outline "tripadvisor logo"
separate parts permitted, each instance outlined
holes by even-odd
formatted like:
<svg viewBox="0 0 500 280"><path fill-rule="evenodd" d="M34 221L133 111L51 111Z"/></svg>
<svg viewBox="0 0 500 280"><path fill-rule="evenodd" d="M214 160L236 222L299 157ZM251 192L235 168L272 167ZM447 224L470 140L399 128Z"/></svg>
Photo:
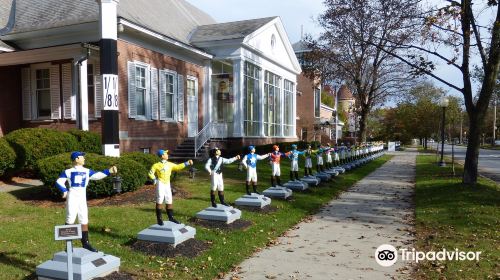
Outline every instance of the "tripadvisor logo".
<svg viewBox="0 0 500 280"><path fill-rule="evenodd" d="M378 247L375 252L375 259L379 265L386 267L392 266L396 262L398 257L396 248L391 245L383 244Z"/></svg>
<svg viewBox="0 0 500 280"><path fill-rule="evenodd" d="M397 261L399 256L402 261L413 261L417 263L424 260L432 261L436 260L443 261L447 260L450 261L479 261L479 257L482 252L481 251L477 252L469 251L468 252L460 251L457 249L451 251L444 249L437 251L429 251L427 252L417 251L413 248L410 250L402 248L398 250L393 246L387 244L383 244L378 247L375 252L375 259L378 264L382 266L387 267L394 265Z"/></svg>

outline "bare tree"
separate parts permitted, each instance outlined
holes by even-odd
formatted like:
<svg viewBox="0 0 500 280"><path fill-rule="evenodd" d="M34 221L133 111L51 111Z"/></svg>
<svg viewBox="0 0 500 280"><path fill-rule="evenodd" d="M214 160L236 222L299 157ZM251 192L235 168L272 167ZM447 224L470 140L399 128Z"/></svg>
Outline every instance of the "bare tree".
<svg viewBox="0 0 500 280"><path fill-rule="evenodd" d="M467 184L476 184L478 175L478 160L481 132L481 125L484 121L490 101L495 88L500 62L500 9L498 9L498 0L479 1L477 5L473 5L472 1L468 0L457 1L451 0L443 0L444 6L425 9L422 14L420 30L422 35L420 44L406 44L394 41L382 47L377 46L387 54L394 56L413 68L414 72L430 76L463 94L466 109L469 121L468 143L462 181ZM433 60L443 62L457 70L461 73L463 86L456 85L447 77L442 77L435 73L435 66ZM479 58L479 66L483 79L475 98L473 90L473 73L474 69L473 60L474 55ZM495 19L486 25L477 24L481 13L488 9L495 11ZM403 55L393 50L406 50L407 54ZM445 53L442 48L451 48L452 52Z"/></svg>
<svg viewBox="0 0 500 280"><path fill-rule="evenodd" d="M324 81L340 84L346 84L351 90L356 99L356 114L361 117L359 126L362 142L366 141L367 116L375 105L383 103L389 96L401 93L411 86L412 78L407 66L383 50L389 49L393 52L397 52L397 48L390 48L390 42L396 42L403 44L409 42L413 37L415 23L415 14L417 10L414 5L414 1L402 0L325 0L327 10L319 16L318 21L324 30L320 37L316 40L309 36L305 38L306 43L312 51L306 55L306 59L309 63L304 66L305 73L312 77L320 76Z"/></svg>

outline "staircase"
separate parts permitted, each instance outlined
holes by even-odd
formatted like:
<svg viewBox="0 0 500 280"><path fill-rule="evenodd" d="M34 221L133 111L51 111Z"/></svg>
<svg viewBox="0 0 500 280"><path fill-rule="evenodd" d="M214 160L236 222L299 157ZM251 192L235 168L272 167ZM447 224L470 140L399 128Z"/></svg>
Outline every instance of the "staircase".
<svg viewBox="0 0 500 280"><path fill-rule="evenodd" d="M169 153L169 159L176 161L181 161L191 159L203 159L208 157L209 147L210 141L208 140L200 149L197 153L197 155L195 158L195 143L194 138L186 138L180 145L176 147L176 149Z"/></svg>

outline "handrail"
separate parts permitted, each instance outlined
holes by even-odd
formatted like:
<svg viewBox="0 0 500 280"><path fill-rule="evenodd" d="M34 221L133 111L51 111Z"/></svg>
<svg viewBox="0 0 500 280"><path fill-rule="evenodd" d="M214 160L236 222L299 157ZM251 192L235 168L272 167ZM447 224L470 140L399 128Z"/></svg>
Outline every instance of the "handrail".
<svg viewBox="0 0 500 280"><path fill-rule="evenodd" d="M196 158L199 150L211 137L211 129L210 129L213 123L209 122L203 127L203 129L198 132L198 133L194 138L194 154Z"/></svg>

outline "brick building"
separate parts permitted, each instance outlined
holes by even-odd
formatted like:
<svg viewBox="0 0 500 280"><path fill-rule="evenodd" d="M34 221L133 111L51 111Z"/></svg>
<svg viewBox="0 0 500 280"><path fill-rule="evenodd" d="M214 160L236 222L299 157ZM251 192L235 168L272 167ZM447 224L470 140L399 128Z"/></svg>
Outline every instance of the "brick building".
<svg viewBox="0 0 500 280"><path fill-rule="evenodd" d="M144 1L122 0L117 2L119 118L119 139L121 151L152 151L161 148L173 149L188 139L197 149L210 139L224 139L225 143L244 145L296 140L295 130L296 78L301 69L280 19L274 17L217 24L210 16L183 0L150 0ZM99 3L94 0L68 1L46 0L28 1L0 0L0 119L0 136L18 128L29 127L44 127L64 130L75 128L101 132L103 97L99 65Z"/></svg>
<svg viewBox="0 0 500 280"><path fill-rule="evenodd" d="M297 76L297 135L299 139L307 142L314 141L318 141L322 143L335 143L335 128L337 128L337 137L342 139L342 132L343 122L339 120L337 123L335 123L337 107L337 97L335 92L328 85L324 85L320 79L311 79L302 73ZM309 51L302 40L292 45L300 63L307 63L303 58L303 54ZM333 108L321 102L321 98L322 94L330 94L335 101Z"/></svg>

